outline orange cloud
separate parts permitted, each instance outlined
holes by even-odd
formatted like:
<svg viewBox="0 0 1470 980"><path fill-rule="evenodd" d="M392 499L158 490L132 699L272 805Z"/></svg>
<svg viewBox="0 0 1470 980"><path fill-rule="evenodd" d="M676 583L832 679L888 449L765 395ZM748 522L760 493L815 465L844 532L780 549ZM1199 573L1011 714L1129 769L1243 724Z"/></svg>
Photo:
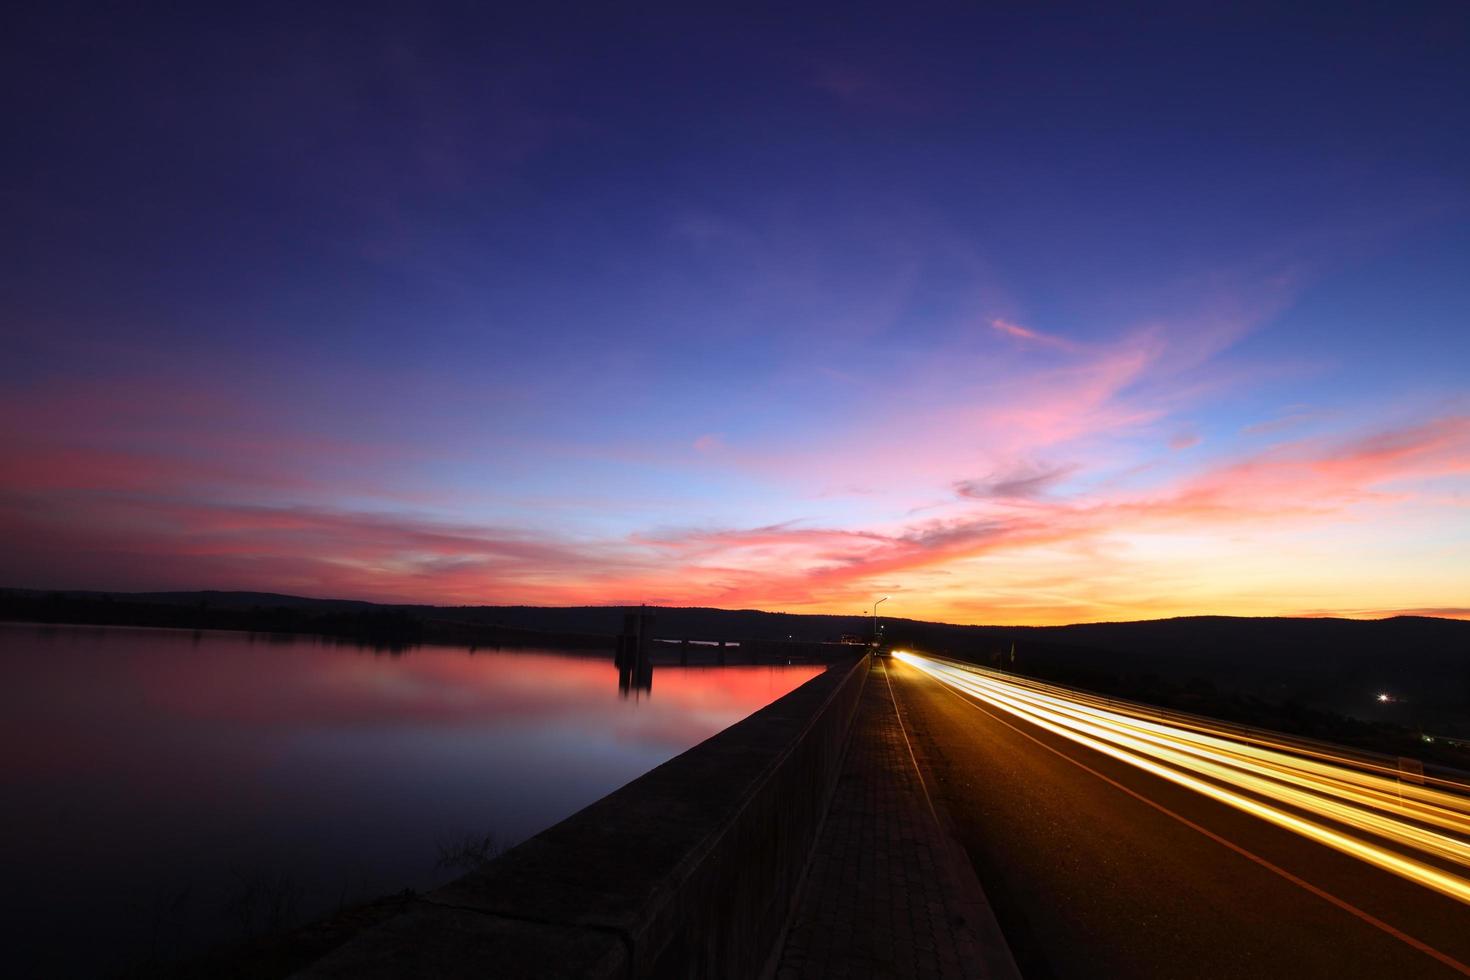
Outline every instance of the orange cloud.
<svg viewBox="0 0 1470 980"><path fill-rule="evenodd" d="M1448 474L1470 472L1470 418L1452 417L1343 442L1298 444L1231 463L1148 493L1077 501L1044 501L1020 493L994 500L994 495L968 494L986 501L982 512L916 523L886 534L773 526L746 532L701 533L679 544L699 544L698 558L712 565L691 564L679 570L684 598L705 594L703 601L745 601L795 605L828 603L843 609L878 580L945 567L967 559L1059 545L1096 547L1103 539L1128 531L1162 531L1228 535L1233 526L1325 521L1358 504L1395 499L1383 487ZM740 562L739 568L713 564L755 545L773 559L767 566ZM1077 610L1087 603L1056 603L1057 608ZM1257 612L1290 612L1278 607Z"/></svg>
<svg viewBox="0 0 1470 980"><path fill-rule="evenodd" d="M893 367L884 386L833 385L822 396L852 399L828 406L819 423L724 444L717 434L650 437L648 444L555 448L568 473L590 460L680 477L718 475L736 486L722 511L667 510L639 485L633 497L569 490L565 510L585 522L536 527L507 516L499 489L465 481L452 506L397 485L397 474L417 472L417 445L371 446L261 426L224 392L68 383L0 395L0 583L49 587L254 589L420 602L561 604L655 602L850 612L876 589L904 596L907 612L965 621L1044 621L1142 617L1159 612L1456 609L1470 582L1447 558L1432 574L1397 566L1404 588L1390 595L1381 583L1314 593L1311 572L1287 570L1266 589L1250 571L1216 568L1216 558L1239 538L1263 542L1264 565L1308 567L1303 560L1282 561L1281 536L1443 511L1470 500L1453 480L1470 472L1470 416L1452 415L1345 438L1300 440L1180 473L1197 455L1137 459L1129 444L1162 447L1189 392L1182 378L1239 323L1225 315L1208 321L1205 340L1140 329L1112 344L1077 345L1000 319L991 328L1024 345L1068 352L1037 366L1019 356L991 376L978 373L990 357L967 325L965 345ZM822 519L783 520L812 511Z"/></svg>
<svg viewBox="0 0 1470 980"><path fill-rule="evenodd" d="M1454 416L1332 443L1304 441L1238 460L1148 492L1051 500L1040 493L1065 467L1000 475L987 493L966 493L956 513L879 530L776 524L746 529L670 530L615 539L577 539L542 532L318 508L242 506L121 496L62 493L40 498L13 483L0 498L0 527L8 546L0 571L7 581L76 586L125 578L139 588L235 588L281 590L404 601L574 604L648 601L842 611L878 586L895 591L980 558L1010 560L1056 548L1093 555L1094 568L1104 568L1112 539L1129 532L1227 536L1234 527L1325 524L1351 508L1413 499L1414 482L1470 472L1470 417ZM1022 608L1028 617L1096 615L1098 599L1075 587L1052 585ZM985 618L983 608L961 618Z"/></svg>

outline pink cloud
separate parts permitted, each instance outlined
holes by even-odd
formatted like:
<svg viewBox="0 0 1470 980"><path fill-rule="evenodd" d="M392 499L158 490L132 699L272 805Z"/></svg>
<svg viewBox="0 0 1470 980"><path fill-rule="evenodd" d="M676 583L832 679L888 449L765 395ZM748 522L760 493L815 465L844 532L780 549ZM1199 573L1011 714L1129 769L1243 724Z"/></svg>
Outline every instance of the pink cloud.
<svg viewBox="0 0 1470 980"><path fill-rule="evenodd" d="M1285 412L1279 416L1246 426L1241 429L1242 434L1253 435L1272 434L1300 426L1306 423L1327 417L1327 413L1305 409L1298 409Z"/></svg>
<svg viewBox="0 0 1470 980"><path fill-rule="evenodd" d="M1041 495L1064 467L1004 474L991 485L1008 493L970 494L966 510L878 531L776 524L744 529L674 530L615 539L576 539L540 532L393 515L298 507L281 508L66 494L37 495L10 486L0 498L0 530L10 546L0 565L5 580L42 585L270 589L404 601L578 603L662 602L845 608L876 584L898 582L911 573L943 569L960 560L1059 545L1094 547L1118 531L1181 527L1197 534L1232 525L1332 517L1346 509L1404 493L1413 481L1470 472L1470 417L1454 416L1335 442L1304 442L1240 459L1145 493L1055 501ZM1087 603L1050 601L1046 608L1081 610Z"/></svg>
<svg viewBox="0 0 1470 980"><path fill-rule="evenodd" d="M723 437L714 433L706 433L695 439L692 446L699 453L713 453L726 447Z"/></svg>
<svg viewBox="0 0 1470 980"><path fill-rule="evenodd" d="M1003 319L996 318L989 321L992 328L1012 338L1027 344L1065 351L1077 351L1078 345L1064 338L1040 332Z"/></svg>
<svg viewBox="0 0 1470 980"><path fill-rule="evenodd" d="M1170 494L1154 502L1158 513L1182 512L1195 514L1258 515L1291 509L1307 512L1328 512L1384 494L1384 487L1414 480L1470 472L1470 417L1453 416L1342 441L1316 440L1283 446L1218 468L1187 480Z"/></svg>
<svg viewBox="0 0 1470 980"><path fill-rule="evenodd" d="M999 604L1019 617L1086 618L1111 607L1105 594L1078 579L1109 566L1120 534L1222 537L1250 528L1309 527L1453 497L1440 486L1435 497L1418 484L1470 472L1470 417L1455 415L1334 440L1304 439L1162 479L1200 454L1120 469L1114 454L1123 441L1184 449L1199 437L1169 421L1194 394L1188 375L1241 321L1223 312L1202 331L1139 329L1112 342L1078 345L999 319L990 326L1020 345L1066 352L1065 358L1002 350L972 329L950 349L889 367L885 387L835 386L821 423L728 445L712 431L684 445L673 427L642 444L556 447L568 468L588 459L729 475L755 487L748 525L694 515L641 494L617 521L594 531L495 524L397 481L434 458L408 440L370 444L260 422L226 391L71 382L0 395L5 428L0 435L0 583L49 587L254 589L431 602L623 603L640 601L842 611L877 586L895 592L955 582L934 608L956 618L983 619ZM973 597L991 584L963 565L1044 554L1049 562L1078 559L1077 575L1013 579L1015 595ZM787 520L833 487L847 488L812 506L825 520ZM605 501L569 495L568 509L602 513ZM1454 608L1452 596L1425 595L1425 608ZM1374 610L1399 598L1343 603ZM524 452L547 450L527 437Z"/></svg>
<svg viewBox="0 0 1470 980"><path fill-rule="evenodd" d="M1193 447L1200 444L1201 438L1197 432L1189 429L1184 429L1176 432L1169 438L1168 443L1170 448L1177 451Z"/></svg>
<svg viewBox="0 0 1470 980"><path fill-rule="evenodd" d="M774 526L744 532L700 533L664 546L690 549L687 555L713 559L754 543L774 554L793 548L803 561L760 568L721 569L727 590L712 597L729 600L738 589L741 599L799 603L863 592L860 586L879 577L940 567L961 559L1061 543L1090 543L1121 530L1186 527L1194 533L1209 533L1235 524L1328 519L1350 507L1385 498L1384 486L1470 471L1470 417L1452 417L1345 441L1303 443L1229 463L1146 494L1070 502L1017 501L1025 505L924 521L885 534ZM698 566L678 572L698 594Z"/></svg>

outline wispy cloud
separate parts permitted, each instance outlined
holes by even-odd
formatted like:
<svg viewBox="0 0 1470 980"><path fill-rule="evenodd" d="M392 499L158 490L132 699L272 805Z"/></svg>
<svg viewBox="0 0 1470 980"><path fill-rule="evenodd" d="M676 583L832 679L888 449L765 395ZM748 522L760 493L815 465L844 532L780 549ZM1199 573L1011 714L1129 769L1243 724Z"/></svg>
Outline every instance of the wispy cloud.
<svg viewBox="0 0 1470 980"><path fill-rule="evenodd" d="M1403 608L1361 608L1315 609L1304 611L1296 614L1305 617L1330 618L1358 618L1379 619L1403 616L1408 617L1426 617L1470 620L1470 607L1458 606L1447 606L1443 607Z"/></svg>
<svg viewBox="0 0 1470 980"><path fill-rule="evenodd" d="M1062 337L1041 332L1004 319L997 318L990 321L991 328L1025 345L1048 348L1064 351L1076 351L1079 345Z"/></svg>
<svg viewBox="0 0 1470 980"><path fill-rule="evenodd" d="M718 433L706 433L696 438L692 444L692 448L701 453L713 453L725 449L725 439Z"/></svg>
<svg viewBox="0 0 1470 980"><path fill-rule="evenodd" d="M966 494L993 504L997 497L1026 499L1025 510L985 511L917 522L880 535L777 525L747 531L700 532L681 540L664 539L664 546L697 548L703 559L721 563L742 547L758 546L780 560L739 581L746 599L799 603L843 593L860 594L863 583L985 555L1024 551L1061 544L1094 546L1127 531L1213 533L1233 527L1329 522L1348 508L1412 495L1403 483L1470 471L1470 417L1448 417L1409 427L1373 433L1346 440L1305 442L1234 461L1148 492L1097 499L1057 501L1037 506L1037 493ZM1038 491L1054 473L1041 470L1039 484L1028 484L1023 476L1014 490ZM693 569L680 571L690 583L699 580ZM1146 607L1133 609L1138 616L1151 612ZM1082 601L1073 608L1098 608Z"/></svg>
<svg viewBox="0 0 1470 980"><path fill-rule="evenodd" d="M1470 472L1470 417L1459 416L1333 442L1303 442L1239 459L1146 492L1093 499L1050 500L1044 491L1072 471L1065 466L1018 468L960 492L972 509L880 530L853 530L788 522L748 528L663 529L622 538L573 538L539 530L454 523L427 517L300 507L269 507L171 501L148 495L37 494L35 486L8 484L0 501L0 527L9 545L0 572L12 581L81 585L97 578L148 588L269 588L395 600L557 602L651 601L804 607L851 604L878 582L892 584L982 556L1019 555L1057 547L1103 549L1122 532L1212 533L1217 528L1327 521L1353 507L1413 497L1412 482ZM1085 597L1063 602L1047 601L1078 616L1100 608Z"/></svg>
<svg viewBox="0 0 1470 980"><path fill-rule="evenodd" d="M1149 325L1083 345L1001 320L992 324L1008 351L964 321L953 337L879 370L859 363L835 385L810 370L785 390L767 384L756 399L725 391L650 420L642 440L464 437L452 462L414 429L366 440L268 415L229 385L138 385L60 380L0 396L7 425L0 433L0 581L23 585L120 588L242 588L434 602L622 603L639 601L819 610L847 610L876 588L904 597L909 613L963 620L1044 621L1141 617L1202 609L1289 613L1323 607L1308 571L1281 571L1268 591L1239 569L1213 566L1241 540L1262 541L1457 506L1470 464L1470 415L1447 411L1372 430L1338 430L1250 451L1213 443L1189 454L1165 451L1199 446L1195 406L1204 397L1194 375L1240 319L1208 313L1202 342L1190 323ZM1457 608L1452 570L1415 594L1342 595L1334 609ZM534 502L549 490L507 487L505 474L556 459L555 506L518 521L500 516L514 495ZM414 480L450 463L478 468L468 477ZM333 408L347 418L372 400L366 395Z"/></svg>
<svg viewBox="0 0 1470 980"><path fill-rule="evenodd" d="M1185 428L1177 431L1169 437L1168 444L1172 450L1184 450L1199 445L1202 439L1198 432Z"/></svg>
<svg viewBox="0 0 1470 980"><path fill-rule="evenodd" d="M1286 431L1329 416L1328 412L1301 407L1297 407L1288 410L1275 417L1244 426L1240 431L1247 435L1263 435Z"/></svg>
<svg viewBox="0 0 1470 980"><path fill-rule="evenodd" d="M955 483L955 490L960 496L976 499L1032 499L1042 496L1058 483L1064 480L1079 468L1074 464L1064 465L1043 465L1028 462L1005 471L994 473L984 479L966 480Z"/></svg>

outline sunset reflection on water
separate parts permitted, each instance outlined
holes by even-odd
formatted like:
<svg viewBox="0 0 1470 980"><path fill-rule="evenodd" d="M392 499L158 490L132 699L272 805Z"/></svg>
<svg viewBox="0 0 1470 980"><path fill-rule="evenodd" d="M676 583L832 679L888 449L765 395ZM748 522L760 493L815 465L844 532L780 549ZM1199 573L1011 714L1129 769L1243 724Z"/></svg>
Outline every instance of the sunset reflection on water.
<svg viewBox="0 0 1470 980"><path fill-rule="evenodd" d="M620 696L611 655L423 646L395 654L309 637L266 637L240 633L0 625L0 666L5 678L0 715L0 771L10 894L28 897L9 913L21 942L53 973L85 973L146 958L151 945L168 954L264 928L243 898L268 880L293 898L297 919L405 887L427 888L457 872L435 869L438 841L491 832L502 843L523 840L784 694L821 670L812 666L658 667L651 690L632 700ZM87 921L88 944L75 942L78 921Z"/></svg>

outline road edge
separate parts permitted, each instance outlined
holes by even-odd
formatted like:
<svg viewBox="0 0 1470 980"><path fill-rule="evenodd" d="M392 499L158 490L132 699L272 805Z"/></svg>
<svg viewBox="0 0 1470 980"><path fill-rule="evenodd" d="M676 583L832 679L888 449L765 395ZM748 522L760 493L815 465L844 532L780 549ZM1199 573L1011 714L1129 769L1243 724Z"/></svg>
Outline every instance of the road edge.
<svg viewBox="0 0 1470 980"><path fill-rule="evenodd" d="M936 803L929 780L917 758L904 716L889 675L889 662L884 662L884 678L911 761L918 776L930 812L937 826L946 852L940 865L945 868L966 913L967 922L974 928L980 946L984 976L993 980L1021 980L1022 976L994 910L975 871L968 854L959 842L952 819L942 803Z"/></svg>

